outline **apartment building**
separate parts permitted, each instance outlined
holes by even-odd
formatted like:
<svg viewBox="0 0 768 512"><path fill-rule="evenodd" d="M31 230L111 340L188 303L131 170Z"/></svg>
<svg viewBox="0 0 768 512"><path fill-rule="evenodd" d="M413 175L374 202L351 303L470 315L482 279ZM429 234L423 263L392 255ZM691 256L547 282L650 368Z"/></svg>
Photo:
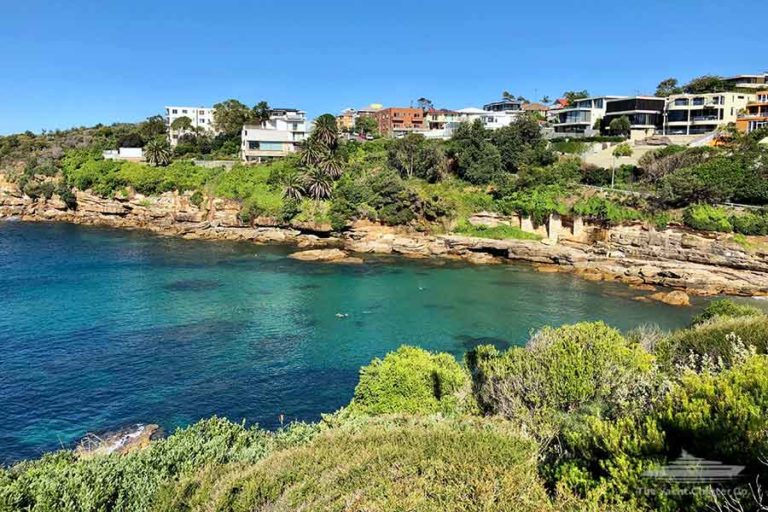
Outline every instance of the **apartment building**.
<svg viewBox="0 0 768 512"><path fill-rule="evenodd" d="M757 95L733 92L723 92L719 93L697 94L680 94L667 97L664 125L664 134L671 135L693 135L709 133L715 131L718 127L737 122L738 114L747 108L748 103L756 99Z"/></svg>
<svg viewBox="0 0 768 512"><path fill-rule="evenodd" d="M383 136L396 136L415 131L423 131L425 128L425 114L420 108L413 108L390 107L376 111L374 115L378 122L379 128L379 133Z"/></svg>
<svg viewBox="0 0 768 512"><path fill-rule="evenodd" d="M425 127L430 130L441 130L447 127L458 124L461 120L461 116L460 113L452 110L444 109L431 109L425 113Z"/></svg>
<svg viewBox="0 0 768 512"><path fill-rule="evenodd" d="M554 126L555 136L562 135L577 137L584 136L591 136L599 134L600 128L600 122L606 113L606 106L608 101L624 98L621 96L600 96L576 100L573 104L557 109L550 119Z"/></svg>
<svg viewBox="0 0 768 512"><path fill-rule="evenodd" d="M663 130L666 99L650 96L636 96L630 97L605 100L605 113L601 122L601 133L610 133L610 123L616 118L627 117L630 123L630 139L649 137Z"/></svg>
<svg viewBox="0 0 768 512"><path fill-rule="evenodd" d="M306 140L309 131L305 112L297 109L287 108L275 108L270 110L270 120L260 124L246 124L241 133L241 159L246 162L258 162L286 156L297 151L300 143Z"/></svg>
<svg viewBox="0 0 768 512"><path fill-rule="evenodd" d="M344 131L351 131L354 129L357 117L358 117L358 111L352 108L345 108L340 114L336 116L337 124L339 130Z"/></svg>
<svg viewBox="0 0 768 512"><path fill-rule="evenodd" d="M180 117L186 117L190 119L192 128L212 134L216 133L214 126L214 109L207 107L173 106L165 106L165 118L169 133L169 139L172 146L176 145L180 136L185 133L170 129L173 122Z"/></svg>
<svg viewBox="0 0 768 512"><path fill-rule="evenodd" d="M736 123L737 128L744 133L749 133L761 128L768 126L768 88L764 90L757 91L754 99L748 103L744 109L737 118Z"/></svg>

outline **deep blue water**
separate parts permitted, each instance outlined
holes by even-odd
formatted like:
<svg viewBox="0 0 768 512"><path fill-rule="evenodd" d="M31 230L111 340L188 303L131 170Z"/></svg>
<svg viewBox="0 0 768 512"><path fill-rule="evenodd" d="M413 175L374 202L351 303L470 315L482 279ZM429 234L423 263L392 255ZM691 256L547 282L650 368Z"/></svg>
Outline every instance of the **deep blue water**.
<svg viewBox="0 0 768 512"><path fill-rule="evenodd" d="M215 414L274 428L281 412L288 419L315 420L350 401L360 366L406 343L460 355L481 341L503 346L523 343L533 328L600 318L623 330L649 321L668 329L686 324L697 308L683 309L631 300L638 293L622 285L587 282L565 274L540 274L523 265L481 266L377 258L361 266L340 266L298 262L286 258L290 247L266 247L243 243L188 241L133 232L60 224L0 223L0 463L37 456L43 452L71 444L88 432L114 429L136 422L155 422L169 430Z"/></svg>

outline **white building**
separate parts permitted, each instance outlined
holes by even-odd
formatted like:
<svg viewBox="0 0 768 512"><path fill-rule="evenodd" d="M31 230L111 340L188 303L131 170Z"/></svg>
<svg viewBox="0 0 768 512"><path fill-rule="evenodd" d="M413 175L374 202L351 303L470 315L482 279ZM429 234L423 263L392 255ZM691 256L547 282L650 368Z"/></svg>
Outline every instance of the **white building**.
<svg viewBox="0 0 768 512"><path fill-rule="evenodd" d="M177 144L180 136L185 133L171 129L172 124L177 118L186 117L190 119L192 128L210 134L215 134L214 121L214 109L207 107L173 106L164 107L166 112L165 118L169 133L169 139L172 146Z"/></svg>
<svg viewBox="0 0 768 512"><path fill-rule="evenodd" d="M299 144L305 140L309 130L305 112L295 109L271 109L269 120L259 125L255 124L246 124L243 128L241 135L241 159L246 162L260 162L264 160L279 157L283 157L298 150Z"/></svg>
<svg viewBox="0 0 768 512"><path fill-rule="evenodd" d="M673 95L667 98L664 125L664 133L668 135L693 135L713 132L719 127L732 123L736 123L739 113L747 109L747 104L756 100L756 94L729 92L694 94L683 94Z"/></svg>
<svg viewBox="0 0 768 512"><path fill-rule="evenodd" d="M564 135L577 137L599 135L600 131L600 124L598 121L602 119L606 112L606 104L608 100L623 98L620 96L602 96L587 98L576 100L573 104L563 108L557 109L550 119L554 128L555 136Z"/></svg>
<svg viewBox="0 0 768 512"><path fill-rule="evenodd" d="M106 150L102 152L102 155L105 160L126 161L140 162L144 160L143 148L126 148L122 147L117 150Z"/></svg>

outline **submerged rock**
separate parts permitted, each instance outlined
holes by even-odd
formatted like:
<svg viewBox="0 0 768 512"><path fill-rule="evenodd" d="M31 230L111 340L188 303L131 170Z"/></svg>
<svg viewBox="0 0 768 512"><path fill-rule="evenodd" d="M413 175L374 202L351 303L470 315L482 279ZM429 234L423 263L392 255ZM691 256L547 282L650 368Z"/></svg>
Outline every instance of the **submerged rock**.
<svg viewBox="0 0 768 512"><path fill-rule="evenodd" d="M690 306L690 296L684 292L679 290L676 290L671 292L661 292L655 293L649 296L650 299L676 306Z"/></svg>
<svg viewBox="0 0 768 512"><path fill-rule="evenodd" d="M344 251L335 248L331 249L316 249L296 252L289 255L290 258L302 261L324 262L331 263L358 264L364 263L362 259L358 257L353 257Z"/></svg>

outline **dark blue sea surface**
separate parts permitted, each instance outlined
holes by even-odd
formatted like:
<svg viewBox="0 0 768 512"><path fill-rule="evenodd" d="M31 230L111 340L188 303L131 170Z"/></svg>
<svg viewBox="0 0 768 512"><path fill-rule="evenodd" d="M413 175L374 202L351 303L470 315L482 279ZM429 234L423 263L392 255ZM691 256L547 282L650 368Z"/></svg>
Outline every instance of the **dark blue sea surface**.
<svg viewBox="0 0 768 512"><path fill-rule="evenodd" d="M68 225L0 222L0 463L39 456L42 452L70 446L87 432L116 429L136 422L153 422L169 430L215 414L275 428L282 412L286 419L315 420L350 401L360 366L406 343L461 356L478 343L492 343L502 347L524 343L530 331L544 326L599 319L624 330L649 322L669 329L686 324L698 308L679 308L632 300L639 293L622 285L589 282L564 274L538 273L523 265L479 266L388 258L373 259L357 267L299 262L286 258L292 248L225 242L189 241L134 232Z"/></svg>

